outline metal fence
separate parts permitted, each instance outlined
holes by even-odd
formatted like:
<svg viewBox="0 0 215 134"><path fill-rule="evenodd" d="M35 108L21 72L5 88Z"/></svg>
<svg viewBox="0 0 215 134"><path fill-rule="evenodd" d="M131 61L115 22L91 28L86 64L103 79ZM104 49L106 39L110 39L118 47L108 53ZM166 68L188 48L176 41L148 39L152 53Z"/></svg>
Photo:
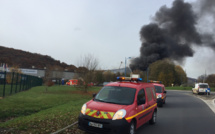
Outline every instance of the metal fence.
<svg viewBox="0 0 215 134"><path fill-rule="evenodd" d="M42 85L43 80L40 78L33 76L23 74L12 72L0 72L0 97L4 97L10 95L23 91L30 89L31 87L40 86Z"/></svg>

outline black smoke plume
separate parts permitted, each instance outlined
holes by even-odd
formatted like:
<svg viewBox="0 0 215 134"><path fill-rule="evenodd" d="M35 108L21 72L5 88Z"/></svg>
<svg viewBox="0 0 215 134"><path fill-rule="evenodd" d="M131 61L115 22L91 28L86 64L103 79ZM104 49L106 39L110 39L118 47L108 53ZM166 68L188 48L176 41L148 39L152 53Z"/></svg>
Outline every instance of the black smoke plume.
<svg viewBox="0 0 215 134"><path fill-rule="evenodd" d="M161 60L167 58L174 61L181 63L187 57L192 57L194 54L193 46L206 46L210 47L215 48L214 39L212 33L200 33L196 27L200 16L200 14L194 12L193 8L191 4L183 1L184 0L175 0L173 3L171 8L165 7L167 6L162 6L159 10L155 15L152 23L149 24L142 27L140 31L140 37L142 44L140 51L140 56L136 58L131 61L130 68L133 70L137 69L142 70L146 70L149 65L150 64L158 60ZM205 13L211 13L211 10L207 9L207 11L203 8L210 2L214 2L214 0L200 0L199 2L201 6L198 8L201 10L205 10Z"/></svg>

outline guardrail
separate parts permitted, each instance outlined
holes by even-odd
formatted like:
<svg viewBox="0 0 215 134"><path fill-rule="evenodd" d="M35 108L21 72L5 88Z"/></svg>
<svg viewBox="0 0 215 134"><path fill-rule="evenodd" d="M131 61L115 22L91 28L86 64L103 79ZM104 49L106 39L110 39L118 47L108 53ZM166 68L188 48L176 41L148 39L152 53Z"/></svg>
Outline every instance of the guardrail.
<svg viewBox="0 0 215 134"><path fill-rule="evenodd" d="M42 85L42 79L35 76L32 76L18 73L12 72L8 72L4 71L6 72L0 72L0 97L4 97L10 95L23 91L30 89L32 87L38 86Z"/></svg>

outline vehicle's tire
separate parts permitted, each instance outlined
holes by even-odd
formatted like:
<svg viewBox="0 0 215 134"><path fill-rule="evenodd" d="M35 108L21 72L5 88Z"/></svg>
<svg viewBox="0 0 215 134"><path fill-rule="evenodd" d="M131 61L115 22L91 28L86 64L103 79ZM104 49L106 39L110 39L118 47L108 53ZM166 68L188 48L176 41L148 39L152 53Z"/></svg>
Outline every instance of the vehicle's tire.
<svg viewBox="0 0 215 134"><path fill-rule="evenodd" d="M128 134L136 134L136 126L134 121L131 121L129 128L129 130Z"/></svg>
<svg viewBox="0 0 215 134"><path fill-rule="evenodd" d="M166 102L166 97L163 102L164 105Z"/></svg>
<svg viewBox="0 0 215 134"><path fill-rule="evenodd" d="M149 121L150 124L155 124L157 120L157 113L158 112L154 111L152 117Z"/></svg>
<svg viewBox="0 0 215 134"><path fill-rule="evenodd" d="M157 104L159 108L160 107L163 107L163 103L161 102Z"/></svg>

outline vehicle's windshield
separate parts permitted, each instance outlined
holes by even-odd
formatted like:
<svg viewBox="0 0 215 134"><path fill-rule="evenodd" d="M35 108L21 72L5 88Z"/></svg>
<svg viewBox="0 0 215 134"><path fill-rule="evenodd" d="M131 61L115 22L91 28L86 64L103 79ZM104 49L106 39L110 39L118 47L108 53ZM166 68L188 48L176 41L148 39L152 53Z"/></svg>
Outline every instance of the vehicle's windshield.
<svg viewBox="0 0 215 134"><path fill-rule="evenodd" d="M162 87L160 86L155 86L156 92L157 93L162 93Z"/></svg>
<svg viewBox="0 0 215 134"><path fill-rule="evenodd" d="M110 103L125 105L129 105L133 103L135 95L136 89L132 88L124 87L107 86L103 87L96 96L94 100L94 101L98 101Z"/></svg>
<svg viewBox="0 0 215 134"><path fill-rule="evenodd" d="M199 85L200 88L208 88L208 85Z"/></svg>

